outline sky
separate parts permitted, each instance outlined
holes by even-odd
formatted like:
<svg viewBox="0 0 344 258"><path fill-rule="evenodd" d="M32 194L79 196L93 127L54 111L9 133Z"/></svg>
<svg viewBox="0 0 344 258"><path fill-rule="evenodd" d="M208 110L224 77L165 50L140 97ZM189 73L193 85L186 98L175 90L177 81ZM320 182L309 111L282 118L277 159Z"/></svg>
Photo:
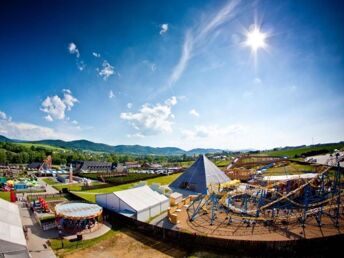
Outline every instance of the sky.
<svg viewBox="0 0 344 258"><path fill-rule="evenodd" d="M283 1L248 1L232 0L206 1L202 0L188 1L100 1L53 0L49 1L0 1L0 134L12 138L25 140L56 139L70 140L83 139L114 145L123 144L136 144L152 146L175 146L187 150L198 147L238 150L243 149L268 149L274 147L344 141L344 17L341 13L344 4L340 1L305 0ZM254 48L248 41L255 29L263 39L261 46Z"/></svg>

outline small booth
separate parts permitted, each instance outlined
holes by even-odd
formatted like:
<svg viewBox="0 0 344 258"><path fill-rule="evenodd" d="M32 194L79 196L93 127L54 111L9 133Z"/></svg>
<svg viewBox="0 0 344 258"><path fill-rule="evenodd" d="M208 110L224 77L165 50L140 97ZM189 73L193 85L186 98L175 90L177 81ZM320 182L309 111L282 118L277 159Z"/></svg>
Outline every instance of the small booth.
<svg viewBox="0 0 344 258"><path fill-rule="evenodd" d="M58 227L62 229L65 233L74 234L81 234L93 232L100 228L102 219L102 208L96 204L83 203L77 202L70 202L66 203L60 203L55 206L55 210L56 220L58 224Z"/></svg>
<svg viewBox="0 0 344 258"><path fill-rule="evenodd" d="M182 194L177 192L173 192L170 196L170 206L174 206L181 202L183 200L183 196Z"/></svg>

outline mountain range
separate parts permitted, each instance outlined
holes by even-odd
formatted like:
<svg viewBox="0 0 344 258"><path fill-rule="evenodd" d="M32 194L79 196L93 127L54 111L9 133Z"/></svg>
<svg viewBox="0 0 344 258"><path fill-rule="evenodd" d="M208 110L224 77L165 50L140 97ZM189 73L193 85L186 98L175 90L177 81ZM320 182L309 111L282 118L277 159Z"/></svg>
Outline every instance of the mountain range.
<svg viewBox="0 0 344 258"><path fill-rule="evenodd" d="M24 143L43 144L62 148L78 150L87 151L92 151L112 153L126 154L145 155L181 155L185 154L190 156L195 155L211 153L216 153L223 152L223 149L202 148L198 148L187 151L176 147L155 147L136 145L119 145L113 146L101 143L95 143L91 141L85 140L79 140L69 141L46 139L48 140L31 141L27 141L14 139L10 139L4 136L0 135L0 142Z"/></svg>

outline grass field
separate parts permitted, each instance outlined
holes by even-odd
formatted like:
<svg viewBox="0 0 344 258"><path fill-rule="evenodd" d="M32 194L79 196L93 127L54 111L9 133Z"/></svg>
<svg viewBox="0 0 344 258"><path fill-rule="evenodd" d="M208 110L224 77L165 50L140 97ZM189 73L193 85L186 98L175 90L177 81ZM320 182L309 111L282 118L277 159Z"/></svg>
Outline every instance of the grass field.
<svg viewBox="0 0 344 258"><path fill-rule="evenodd" d="M66 188L70 191L81 191L84 185L85 184L81 183L65 184L58 182L51 178L44 178L43 181L50 185L51 185L57 190L63 190L61 189ZM99 182L92 182L92 185L100 185L105 183Z"/></svg>
<svg viewBox="0 0 344 258"><path fill-rule="evenodd" d="M331 152L335 149L339 149L344 148L344 143L339 143L337 144L328 145L314 146L302 147L300 148L290 149L271 151L261 152L260 154L266 155L277 156L287 156L290 158L292 158L296 156L294 155L298 155L298 156L304 153L312 151L327 150L330 152Z"/></svg>
<svg viewBox="0 0 344 258"><path fill-rule="evenodd" d="M107 193L124 190L131 188L132 186L136 184L137 183L128 183L130 184L126 184L105 188L90 190L81 192L77 190L73 191L74 194L86 200L91 202L95 202L95 196L96 194ZM173 174L173 175L157 177L155 178L146 180L147 184L150 185L154 183L158 183L162 185L165 185L170 183L176 179L182 173Z"/></svg>
<svg viewBox="0 0 344 258"><path fill-rule="evenodd" d="M10 201L10 192L0 192L0 198L6 200L6 201Z"/></svg>
<svg viewBox="0 0 344 258"><path fill-rule="evenodd" d="M292 175L293 174L298 174L314 172L314 167L310 165L306 165L300 164L294 162L290 162L287 166L275 167L270 168L268 169L264 172L264 176L287 175L286 174Z"/></svg>
<svg viewBox="0 0 344 258"><path fill-rule="evenodd" d="M231 162L231 160L219 160L214 162L217 166L221 168L222 167L227 167Z"/></svg>
<svg viewBox="0 0 344 258"><path fill-rule="evenodd" d="M55 185L60 183L56 182L57 181L52 178L43 178L42 180L46 183L50 185Z"/></svg>
<svg viewBox="0 0 344 258"><path fill-rule="evenodd" d="M30 148L31 146L45 148L45 149L61 151L65 151L65 149L58 147L53 146L45 144L31 143L12 143L14 144L24 146Z"/></svg>

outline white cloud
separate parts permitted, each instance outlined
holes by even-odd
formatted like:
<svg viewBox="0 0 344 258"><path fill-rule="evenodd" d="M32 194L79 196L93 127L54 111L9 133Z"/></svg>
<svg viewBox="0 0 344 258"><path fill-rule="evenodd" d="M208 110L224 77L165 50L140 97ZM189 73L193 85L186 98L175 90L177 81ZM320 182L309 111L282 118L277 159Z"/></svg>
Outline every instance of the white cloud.
<svg viewBox="0 0 344 258"><path fill-rule="evenodd" d="M105 80L106 80L111 76L113 75L115 71L114 72L114 67L110 65L110 63L106 60L104 60L102 65L102 69L98 69L99 73L98 71L99 76L100 76Z"/></svg>
<svg viewBox="0 0 344 258"><path fill-rule="evenodd" d="M189 112L189 114L195 116L195 117L199 117L200 116L198 112L194 109L191 109Z"/></svg>
<svg viewBox="0 0 344 258"><path fill-rule="evenodd" d="M109 97L111 100L114 96L115 98L115 95L113 91L111 89L109 92Z"/></svg>
<svg viewBox="0 0 344 258"><path fill-rule="evenodd" d="M51 122L55 120L62 120L65 118L65 114L66 110L69 111L71 110L75 103L79 102L78 101L72 94L70 90L64 88L63 92L63 96L61 99L58 95L53 96L49 96L42 102L41 107L41 111L42 111L48 114L45 117L46 120Z"/></svg>
<svg viewBox="0 0 344 258"><path fill-rule="evenodd" d="M82 61L77 61L76 64L79 70L82 71L86 68L86 63L85 65L84 61L80 60Z"/></svg>
<svg viewBox="0 0 344 258"><path fill-rule="evenodd" d="M139 133L134 133L136 134L127 134L127 138L144 138L145 136L143 134Z"/></svg>
<svg viewBox="0 0 344 258"><path fill-rule="evenodd" d="M72 110L70 109L75 105L73 104L79 102L76 98L72 96L72 92L70 90L66 89L62 91L64 92L64 98L63 100L66 105L68 111Z"/></svg>
<svg viewBox="0 0 344 258"><path fill-rule="evenodd" d="M74 119L71 123L75 125L78 125L78 122L75 120Z"/></svg>
<svg viewBox="0 0 344 258"><path fill-rule="evenodd" d="M75 54L78 59L80 57L80 53L75 43L71 42L68 46L68 50L70 54Z"/></svg>
<svg viewBox="0 0 344 258"><path fill-rule="evenodd" d="M152 64L151 67L151 69L154 73L156 70L156 64Z"/></svg>
<svg viewBox="0 0 344 258"><path fill-rule="evenodd" d="M0 119L0 133L8 137L23 140L31 140L54 139L75 140L77 137L68 134L64 132L57 131L51 128L39 126L34 124L26 123L14 122L7 120Z"/></svg>
<svg viewBox="0 0 344 258"><path fill-rule="evenodd" d="M162 24L160 28L161 28L160 33L160 35L162 35L168 31L169 27L169 25L167 24Z"/></svg>
<svg viewBox="0 0 344 258"><path fill-rule="evenodd" d="M130 109L132 108L133 104L131 103L127 103L127 108Z"/></svg>
<svg viewBox="0 0 344 258"><path fill-rule="evenodd" d="M216 138L221 139L222 137L226 137L244 132L245 131L245 127L244 126L235 124L235 125L224 126L212 125L199 125L195 126L192 130L185 129L181 131L183 138L185 138L191 140L197 138Z"/></svg>
<svg viewBox="0 0 344 258"><path fill-rule="evenodd" d="M45 119L50 122L54 121L52 120L54 119L50 116L52 115L47 115L46 117L45 115Z"/></svg>
<svg viewBox="0 0 344 258"><path fill-rule="evenodd" d="M148 60L143 60L142 63L146 65L148 68L149 66L149 69L153 72L155 72L157 68L155 63L152 62Z"/></svg>
<svg viewBox="0 0 344 258"><path fill-rule="evenodd" d="M182 49L182 52L178 62L173 69L171 74L168 80L168 86L172 85L178 81L185 70L187 66L189 61L195 54L195 50L200 47L205 45L203 43L208 41L208 35L214 32L222 25L235 17L235 11L240 1L238 0L233 0L228 2L225 6L209 19L202 23L197 27L191 29L186 32Z"/></svg>
<svg viewBox="0 0 344 258"><path fill-rule="evenodd" d="M262 80L258 77L254 79L254 83L257 84L261 84L262 82Z"/></svg>
<svg viewBox="0 0 344 258"><path fill-rule="evenodd" d="M10 121L9 122L13 119L11 117L7 116L5 112L0 111L0 120L6 121Z"/></svg>
<svg viewBox="0 0 344 258"><path fill-rule="evenodd" d="M92 55L97 58L100 58L101 57L100 53L92 52Z"/></svg>
<svg viewBox="0 0 344 258"><path fill-rule="evenodd" d="M174 96L165 101L162 105L159 103L155 105L145 104L141 107L137 113L133 113L129 112L120 114L121 119L129 121L133 127L137 130L139 130L142 135L152 135L162 133L167 133L172 132L172 127L174 116L172 112L172 107L177 104L177 98Z"/></svg>

